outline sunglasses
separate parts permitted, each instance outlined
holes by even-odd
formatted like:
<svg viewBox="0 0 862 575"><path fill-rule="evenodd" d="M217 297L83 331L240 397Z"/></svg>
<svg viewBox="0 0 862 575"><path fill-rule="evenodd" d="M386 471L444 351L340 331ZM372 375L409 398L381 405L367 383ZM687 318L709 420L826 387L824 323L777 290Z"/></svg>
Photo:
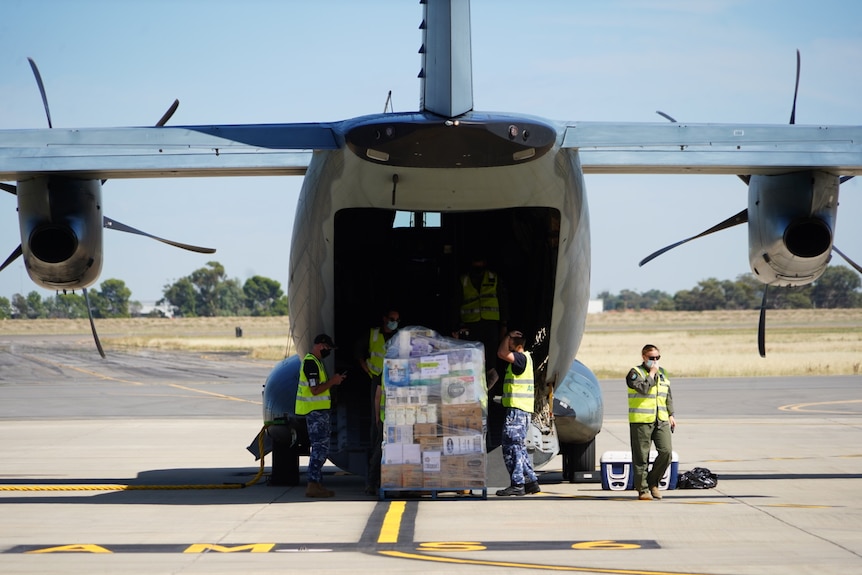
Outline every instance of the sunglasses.
<svg viewBox="0 0 862 575"><path fill-rule="evenodd" d="M656 360L660 360L661 356L659 355L657 356L647 356L647 359L655 361Z"/></svg>

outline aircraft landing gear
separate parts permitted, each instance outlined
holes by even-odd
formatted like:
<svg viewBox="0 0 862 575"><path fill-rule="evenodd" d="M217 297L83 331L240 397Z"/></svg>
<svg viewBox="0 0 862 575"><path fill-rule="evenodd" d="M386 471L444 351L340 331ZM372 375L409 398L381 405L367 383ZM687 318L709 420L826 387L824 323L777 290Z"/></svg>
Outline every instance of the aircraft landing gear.
<svg viewBox="0 0 862 575"><path fill-rule="evenodd" d="M600 481L600 474L596 471L595 456L595 438L588 443L582 444L561 443L560 447L560 451L563 461L563 470L562 472L563 480L573 483L580 482L593 482L597 476Z"/></svg>

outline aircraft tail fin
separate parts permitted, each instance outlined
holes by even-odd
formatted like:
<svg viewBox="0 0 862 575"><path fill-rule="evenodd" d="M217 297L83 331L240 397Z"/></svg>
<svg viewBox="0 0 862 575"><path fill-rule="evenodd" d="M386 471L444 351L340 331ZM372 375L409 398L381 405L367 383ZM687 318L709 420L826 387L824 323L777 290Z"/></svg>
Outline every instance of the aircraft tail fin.
<svg viewBox="0 0 862 575"><path fill-rule="evenodd" d="M420 51L422 58L422 67L419 74L420 82L420 109L445 117L456 117L473 109L470 5L468 0L423 0L424 8L424 17L421 25L423 41Z"/></svg>

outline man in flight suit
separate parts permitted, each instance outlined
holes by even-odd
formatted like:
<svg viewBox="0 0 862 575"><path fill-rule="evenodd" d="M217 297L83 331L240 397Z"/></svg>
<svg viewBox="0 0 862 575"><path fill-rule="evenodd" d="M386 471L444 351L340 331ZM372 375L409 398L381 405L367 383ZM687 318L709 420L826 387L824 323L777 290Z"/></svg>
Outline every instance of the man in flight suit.
<svg viewBox="0 0 862 575"><path fill-rule="evenodd" d="M638 492L639 500L663 499L658 485L671 461L672 455L671 435L676 425L670 383L664 368L659 367L658 362L661 357L659 349L655 345L648 344L642 348L642 364L631 369L626 378L628 390L628 406L634 487ZM650 447L653 441L658 453L651 470L647 473L649 462Z"/></svg>

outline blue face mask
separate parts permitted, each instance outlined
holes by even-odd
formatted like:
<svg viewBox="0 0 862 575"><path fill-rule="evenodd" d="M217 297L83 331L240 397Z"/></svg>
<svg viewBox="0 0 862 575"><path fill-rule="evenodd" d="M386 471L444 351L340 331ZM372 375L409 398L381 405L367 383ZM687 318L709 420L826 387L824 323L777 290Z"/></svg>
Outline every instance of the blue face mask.
<svg viewBox="0 0 862 575"><path fill-rule="evenodd" d="M398 327L399 322L397 321L389 321L386 325L386 326L388 330L393 331L397 329Z"/></svg>
<svg viewBox="0 0 862 575"><path fill-rule="evenodd" d="M647 368L651 368L654 366L655 362L654 360L647 360L645 364Z"/></svg>

